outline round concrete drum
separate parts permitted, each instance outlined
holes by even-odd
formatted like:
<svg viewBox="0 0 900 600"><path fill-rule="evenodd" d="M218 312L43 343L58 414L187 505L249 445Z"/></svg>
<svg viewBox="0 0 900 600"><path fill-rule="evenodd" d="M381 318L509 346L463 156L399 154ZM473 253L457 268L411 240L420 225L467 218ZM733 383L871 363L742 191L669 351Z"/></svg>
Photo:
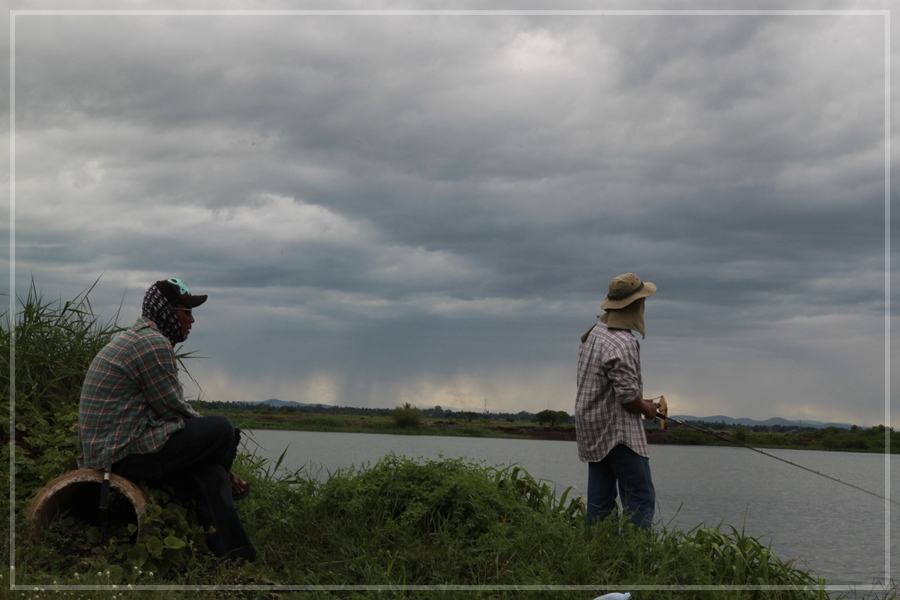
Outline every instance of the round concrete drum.
<svg viewBox="0 0 900 600"><path fill-rule="evenodd" d="M32 501L25 516L33 521L38 531L44 530L58 513L66 513L92 525L99 525L105 522L125 524L132 523L139 525L150 499L144 490L136 484L115 474L110 474L109 508L105 515L99 509L99 502L104 472L89 469L66 472L43 487Z"/></svg>

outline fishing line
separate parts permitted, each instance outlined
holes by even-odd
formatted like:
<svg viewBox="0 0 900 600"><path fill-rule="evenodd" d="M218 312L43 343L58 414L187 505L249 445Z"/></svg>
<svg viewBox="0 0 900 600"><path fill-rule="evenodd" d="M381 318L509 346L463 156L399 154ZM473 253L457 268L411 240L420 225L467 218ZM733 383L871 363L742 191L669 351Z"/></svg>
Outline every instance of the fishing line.
<svg viewBox="0 0 900 600"><path fill-rule="evenodd" d="M657 417L663 419L694 429L717 438L757 452L763 455L780 461L857 490L894 504L900 505L898 501L884 496L856 485L843 481L837 478L766 452L755 447L751 446L729 436L722 434L697 426L671 418L657 411Z"/></svg>

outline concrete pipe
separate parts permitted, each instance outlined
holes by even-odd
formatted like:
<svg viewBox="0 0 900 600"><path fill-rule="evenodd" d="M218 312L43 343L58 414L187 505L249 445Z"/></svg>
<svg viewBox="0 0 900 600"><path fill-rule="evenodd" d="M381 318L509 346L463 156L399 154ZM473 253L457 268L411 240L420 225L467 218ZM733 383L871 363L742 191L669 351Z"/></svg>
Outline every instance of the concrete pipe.
<svg viewBox="0 0 900 600"><path fill-rule="evenodd" d="M139 526L150 500L146 492L139 486L129 480L115 474L110 475L109 507L104 516L99 509L99 501L104 472L91 469L82 469L68 472L58 477L42 488L32 501L25 516L32 521L39 532L49 526L55 516L60 513L66 513L90 524L97 525L107 522L123 524L132 523Z"/></svg>

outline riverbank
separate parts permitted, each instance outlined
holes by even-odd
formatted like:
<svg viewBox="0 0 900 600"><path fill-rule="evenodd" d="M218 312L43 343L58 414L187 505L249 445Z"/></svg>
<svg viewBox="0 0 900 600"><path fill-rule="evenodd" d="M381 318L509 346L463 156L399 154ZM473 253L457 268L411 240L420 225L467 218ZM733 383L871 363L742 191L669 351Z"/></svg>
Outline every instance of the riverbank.
<svg viewBox="0 0 900 600"><path fill-rule="evenodd" d="M396 456L386 457L370 469L334 475L322 483L299 472L281 472L280 463L241 453L233 470L252 485L252 494L235 505L261 559L249 566L220 561L210 554L191 507L176 502L165 490L149 489L151 501L141 521L141 536L134 524L101 519L94 525L62 512L46 530L38 532L26 517L28 504L50 480L76 467L78 398L88 364L117 329L97 323L86 301L47 304L31 294L16 317L16 337L8 327L0 330L0 359L10 356L10 342L16 341L15 377L0 385L0 394L11 397L10 381L16 380L15 439L1 426L0 460L15 464L14 477L0 478L0 512L13 515L0 529L10 542L0 547L0 560L11 566L1 584L16 597L38 598L61 592L74 598L217 599L230 595L250 599L420 597L452 594L454 598L545 598L581 600L614 591L633 591L635 599L746 600L761 598L816 600L827 598L826 584L795 559L779 559L767 545L729 525L678 531L661 526L648 534L612 520L587 527L583 502L573 492L559 495L518 467L499 468L453 460L419 462ZM267 414L231 414L238 426L277 429L308 427L408 434L412 429L352 417L316 422ZM505 435L478 424L466 423L443 430L465 435ZM433 434L437 428L419 424L414 428L418 434ZM898 598L892 588L882 597Z"/></svg>
<svg viewBox="0 0 900 600"><path fill-rule="evenodd" d="M478 420L422 419L411 425L400 426L390 416L338 415L267 409L256 410L238 409L224 409L219 405L214 413L226 415L238 426L243 428L294 431L328 431L350 433L374 433L398 435L424 435L576 441L575 427L571 424L550 426L539 423ZM711 431L707 434L692 428L671 423L663 432L655 422L646 430L649 444L716 446L736 446L729 438L746 445L769 449L789 449L885 453L886 431L884 427L853 431L832 428L794 433L756 432L740 426L731 429ZM900 453L900 435L889 430L891 438L890 453Z"/></svg>
<svg viewBox="0 0 900 600"><path fill-rule="evenodd" d="M399 426L390 417L342 416L302 413L277 413L269 411L226 410L218 409L214 413L228 416L239 428L293 431L321 431L348 433L369 433L399 435L421 435L531 439L575 441L575 430L573 425L551 427L529 423L513 425L503 422L482 421L478 422L439 420L424 420L415 425Z"/></svg>
<svg viewBox="0 0 900 600"><path fill-rule="evenodd" d="M611 520L586 527L583 501L574 496L558 498L547 484L536 480L518 466L499 468L455 459L414 460L389 454L372 467L334 475L322 483L288 474L274 475L266 464L241 455L234 469L252 485L252 494L236 506L261 558L254 564L241 566L216 561L204 548L203 536L188 512L152 488L153 508L142 521L143 537L134 540L127 528L111 522L86 527L69 518L58 518L48 530L38 533L20 520L16 529L16 582L34 592L75 588L79 598L169 598L174 591L180 597L219 599L223 587L243 598L312 598L429 597L452 590L454 597L507 599L552 598L582 600L613 591L631 591L636 598L749 600L753 598L826 599L827 582L812 575L804 565L777 557L764 543L729 526L695 528L688 532L661 527L648 532ZM773 590L754 591L746 586L771 586Z"/></svg>

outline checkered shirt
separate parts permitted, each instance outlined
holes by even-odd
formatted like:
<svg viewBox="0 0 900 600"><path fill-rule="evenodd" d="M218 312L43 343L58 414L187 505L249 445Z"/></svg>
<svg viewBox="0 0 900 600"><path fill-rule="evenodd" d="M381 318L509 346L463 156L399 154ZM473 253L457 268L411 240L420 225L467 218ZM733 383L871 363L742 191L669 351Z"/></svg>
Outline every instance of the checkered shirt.
<svg viewBox="0 0 900 600"><path fill-rule="evenodd" d="M169 340L160 333L153 322L141 316L132 327L120 333L102 349L94 359L87 373L82 389L79 414L79 438L83 454L78 459L79 468L102 469L130 454L144 454L158 451L173 433L184 427L184 419L200 416L184 399L173 348Z"/></svg>
<svg viewBox="0 0 900 600"><path fill-rule="evenodd" d="M575 410L577 447L579 459L583 462L596 462L602 460L617 444L625 444L639 455L650 458L641 415L627 412L622 405L643 395L639 342L629 330L610 329L602 322L598 322L589 333L579 348Z"/></svg>

